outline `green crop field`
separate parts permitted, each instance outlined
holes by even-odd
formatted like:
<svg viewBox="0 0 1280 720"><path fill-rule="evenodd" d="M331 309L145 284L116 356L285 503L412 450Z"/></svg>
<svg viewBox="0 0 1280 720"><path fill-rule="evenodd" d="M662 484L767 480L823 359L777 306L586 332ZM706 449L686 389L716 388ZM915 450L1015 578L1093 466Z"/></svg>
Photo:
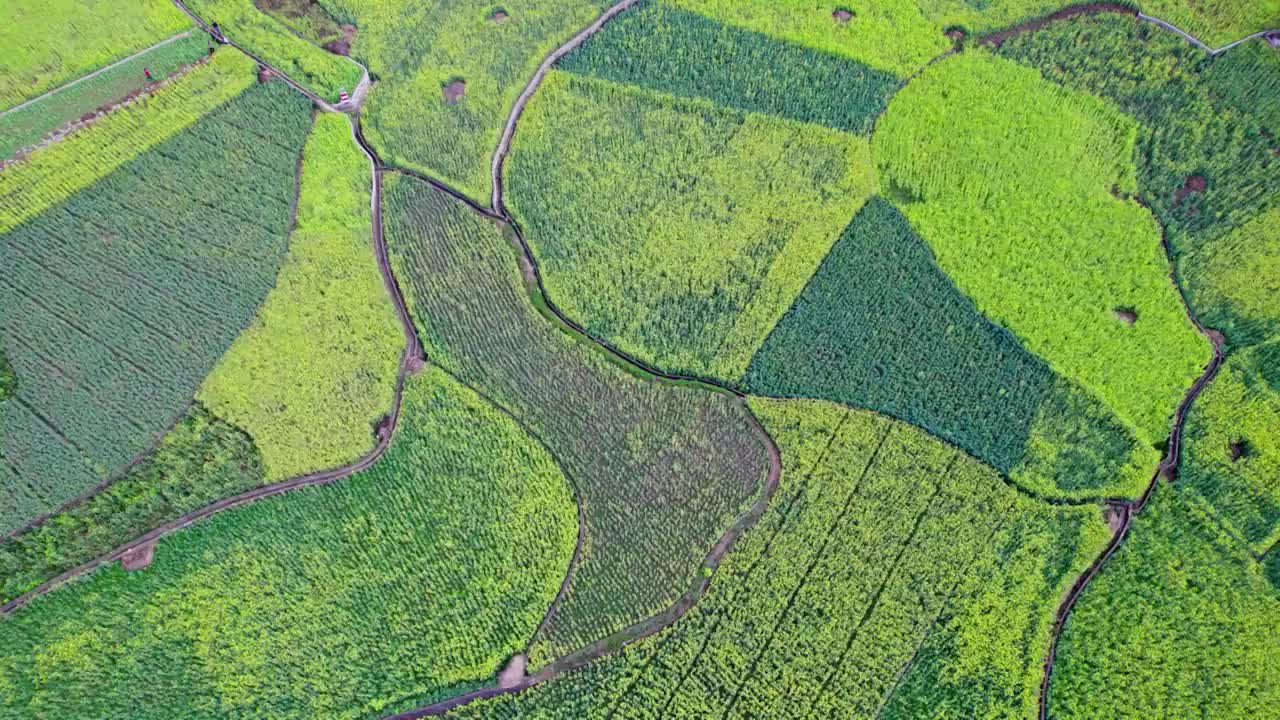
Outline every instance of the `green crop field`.
<svg viewBox="0 0 1280 720"><path fill-rule="evenodd" d="M197 394L212 411L251 434L262 454L268 481L349 463L372 447L374 426L390 408L403 337L375 262L372 244L369 162L352 141L346 117L332 114L319 117L305 148L296 221L289 243L289 253L255 320L223 356Z"/></svg>
<svg viewBox="0 0 1280 720"><path fill-rule="evenodd" d="M1090 586L1063 634L1050 698L1054 718L1170 717L1274 718L1280 690L1275 681L1275 625L1280 614L1280 598L1255 561L1219 529L1210 516L1177 493L1162 489L1131 531L1133 535L1098 580Z"/></svg>
<svg viewBox="0 0 1280 720"><path fill-rule="evenodd" d="M429 173L483 202L491 197L490 159L514 103L544 56L594 19L610 3L605 0L512 0L503 4L473 0L424 3L405 0L324 0L323 4L339 19L356 24L361 32L352 54L378 76L380 87L372 95L364 115L368 137L387 161ZM463 94L450 100L444 91L455 82L463 83L453 89Z"/></svg>
<svg viewBox="0 0 1280 720"><path fill-rule="evenodd" d="M381 464L338 485L274 499L222 514L159 543L152 566L135 575L112 565L42 600L0 625L0 717L199 718L249 715L259 718L360 718L487 677L526 642L558 586L572 552L576 527L570 487L549 453L510 418L439 370L431 369L407 385L402 432Z"/></svg>
<svg viewBox="0 0 1280 720"><path fill-rule="evenodd" d="M520 695L474 706L451 716L474 718L726 717L830 718L835 717L1027 717L1034 713L1042 652L1058 595L1105 542L1106 529L1095 508L1057 509L1033 501L1004 484L994 471L904 423L827 402L752 400L751 405L780 446L784 460L782 486L763 522L717 571L712 590L686 618L664 634L627 648L622 655Z"/></svg>
<svg viewBox="0 0 1280 720"><path fill-rule="evenodd" d="M889 194L933 250L941 267L986 315L1010 329L1051 366L1096 394L1145 440L1154 443L1166 435L1175 406L1208 359L1208 345L1187 319L1176 289L1170 282L1157 224L1148 209L1112 194L1137 190L1137 174L1132 162L1138 126L1110 103L1045 82L1038 73L981 51L969 51L931 67L892 100L871 145ZM1118 315L1130 311L1136 321L1127 324Z"/></svg>
<svg viewBox="0 0 1280 720"><path fill-rule="evenodd" d="M544 272L550 298L594 333L661 368L736 381L775 322L785 312L850 218L877 186L865 139L817 125L717 107L702 100L685 100L559 71L549 76L521 122L521 142L513 150L508 171L512 212L523 225Z"/></svg>
<svg viewBox="0 0 1280 720"><path fill-rule="evenodd" d="M189 28L191 22L168 0L140 0L124 3L105 0L7 0L0 12L0 44L5 50L0 60L0 110L4 110L160 42Z"/></svg>
<svg viewBox="0 0 1280 720"><path fill-rule="evenodd" d="M0 519L6 531L55 508L113 475L159 438L181 414L205 375L252 317L272 285L283 254L295 196L296 166L310 120L305 101L279 82L245 89L228 76L233 93L215 86L208 92L228 95L226 103L210 109L175 87L171 105L164 95L71 137L0 173L3 196L0 218L7 232L0 236L0 307L0 336L18 379L17 394L0 409L0 452L9 467ZM198 111L184 131L156 125L164 121L184 122ZM254 153L240 152L245 137L254 137ZM72 155L76 149L101 148L102 154ZM206 82L204 74L187 76L183 82ZM213 74L226 63L215 63L203 72Z"/></svg>
<svg viewBox="0 0 1280 720"><path fill-rule="evenodd" d="M939 269L924 242L912 230L905 219L886 199L874 198L859 212L803 291L753 359L744 381L749 391L772 396L826 398L876 410L910 422L952 442L1033 489L1051 495L1137 495L1157 461L1156 452L1142 445L1102 403L1060 376L1037 357L1027 352L1013 335L984 318Z"/></svg>
<svg viewBox="0 0 1280 720"><path fill-rule="evenodd" d="M731 397L699 388L672 386L630 374L598 350L562 332L532 306L516 255L502 229L470 212L466 206L412 178L387 177L388 237L397 274L408 282L409 303L429 358L515 415L549 448L577 489L585 514L585 547L569 589L536 641L531 659L537 664L617 631L665 607L690 585L708 548L758 493L768 465L762 441L749 425L743 407Z"/></svg>
<svg viewBox="0 0 1280 720"><path fill-rule="evenodd" d="M795 0L53 0L0 6L0 661L0 720L412 720L707 720L1280 719L1276 632L1280 625L1280 0L888 0L818 3Z"/></svg>

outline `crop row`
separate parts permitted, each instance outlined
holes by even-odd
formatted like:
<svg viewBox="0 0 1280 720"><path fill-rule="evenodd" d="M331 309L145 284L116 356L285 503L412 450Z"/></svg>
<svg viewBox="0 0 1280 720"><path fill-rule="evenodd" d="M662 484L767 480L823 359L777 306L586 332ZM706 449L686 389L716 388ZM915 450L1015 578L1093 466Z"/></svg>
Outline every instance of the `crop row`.
<svg viewBox="0 0 1280 720"><path fill-rule="evenodd" d="M666 607L691 584L708 549L759 491L767 468L766 450L739 403L728 395L636 377L594 347L563 332L534 309L514 251L502 229L459 202L421 182L397 175L388 177L386 191L387 233L394 266L406 292L428 359L477 388L514 415L548 447L575 486L585 514L583 552L568 590L532 649L531 662L540 664L619 630Z"/></svg>
<svg viewBox="0 0 1280 720"><path fill-rule="evenodd" d="M1006 487L994 471L902 422L824 402L751 400L751 405L780 445L784 464L781 490L762 521L720 567L708 594L676 625L601 662L521 694L464 708L452 716L474 718L670 718L993 717L1024 716L1034 711L1041 656L1059 593L1107 537L1094 509L1051 510Z"/></svg>
<svg viewBox="0 0 1280 720"><path fill-rule="evenodd" d="M484 680L525 643L554 595L572 554L576 525L569 485L546 450L495 408L433 368L406 385L401 430L379 464L340 483L265 500L218 515L159 541L150 567L134 574L112 566L36 600L0 625L0 718L55 716L137 720L223 717L356 719L378 714L390 707Z"/></svg>
<svg viewBox="0 0 1280 720"><path fill-rule="evenodd" d="M0 322L4 345L22 382L17 396L0 415L0 453L13 468L2 519L6 529L54 508L117 471L154 440L181 413L201 380L249 320L272 285L285 249L297 160L309 121L304 102L282 84L258 85L167 141L152 147L85 189L4 234L0 246L6 272L0 282L0 298L10 310ZM242 152L245 130L252 126L273 137L272 142L256 142L254 154Z"/></svg>

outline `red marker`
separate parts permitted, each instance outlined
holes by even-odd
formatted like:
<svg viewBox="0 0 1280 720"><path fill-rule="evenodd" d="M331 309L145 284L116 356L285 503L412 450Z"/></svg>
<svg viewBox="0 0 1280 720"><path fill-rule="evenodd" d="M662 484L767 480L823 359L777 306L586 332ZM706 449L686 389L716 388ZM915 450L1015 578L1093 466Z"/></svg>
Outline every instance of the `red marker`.
<svg viewBox="0 0 1280 720"><path fill-rule="evenodd" d="M148 81L152 80L152 76L149 69L148 68L144 68L144 72L145 76Z"/></svg>

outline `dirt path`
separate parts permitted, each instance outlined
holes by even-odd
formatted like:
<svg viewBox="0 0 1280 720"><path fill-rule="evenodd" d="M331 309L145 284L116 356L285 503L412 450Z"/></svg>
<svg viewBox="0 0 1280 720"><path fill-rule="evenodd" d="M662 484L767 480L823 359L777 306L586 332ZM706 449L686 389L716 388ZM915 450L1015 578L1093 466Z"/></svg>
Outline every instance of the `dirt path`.
<svg viewBox="0 0 1280 720"><path fill-rule="evenodd" d="M1104 551L1076 581L1058 608L1044 665L1039 701L1039 720L1048 720L1049 695L1058 642L1073 609L1084 591L1128 537L1133 519L1143 511L1156 490L1162 477L1169 483L1176 480L1181 454L1183 432L1187 414L1193 403L1217 374L1225 358L1223 335L1202 325L1192 309L1185 292L1177 280L1176 264L1172 250L1167 238L1167 230L1162 226L1162 246L1168 259L1170 280L1178 292L1188 319L1211 343L1213 350L1212 358L1203 372L1190 387L1176 410L1168 440L1168 448L1164 457L1156 469L1145 491L1138 499L1111 504L1111 510L1120 516L1119 526ZM1150 212L1150 208L1143 200L1136 200Z"/></svg>
<svg viewBox="0 0 1280 720"><path fill-rule="evenodd" d="M62 92L149 52L168 45L190 36L193 31L188 30L143 49L97 70L21 103L1 112L0 117L21 110L55 94Z"/></svg>
<svg viewBox="0 0 1280 720"><path fill-rule="evenodd" d="M502 170L520 115L552 66L619 14L639 2L641 0L622 0L606 10L591 24L546 56L518 98L506 122L491 164L492 182L491 206L494 211L505 214L502 199Z"/></svg>

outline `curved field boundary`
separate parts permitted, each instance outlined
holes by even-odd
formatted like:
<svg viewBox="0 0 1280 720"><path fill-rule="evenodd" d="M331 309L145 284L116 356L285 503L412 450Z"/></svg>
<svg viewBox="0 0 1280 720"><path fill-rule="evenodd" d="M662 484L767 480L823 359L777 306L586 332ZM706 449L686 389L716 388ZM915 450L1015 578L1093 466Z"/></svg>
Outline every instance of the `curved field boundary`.
<svg viewBox="0 0 1280 720"><path fill-rule="evenodd" d="M606 10L592 23L566 42L547 55L519 96L509 115L493 157L491 166L492 178L492 193L491 204L494 211L506 214L502 202L502 175L503 165L513 137L519 117L552 66L562 58L582 44L585 40L599 31L607 23L622 12L640 2L640 0L622 0Z"/></svg>
<svg viewBox="0 0 1280 720"><path fill-rule="evenodd" d="M99 75L154 50L168 45L190 36L192 31L188 30L168 38L76 79L68 83L52 89L12 107L0 112L0 117L23 109Z"/></svg>
<svg viewBox="0 0 1280 720"><path fill-rule="evenodd" d="M1084 591L1128 537L1133 518L1143 511L1153 495L1162 476L1169 483L1176 481L1180 461L1182 436L1187 414L1191 406L1204 389L1216 376L1225 359L1224 338L1220 333L1203 325L1196 316L1177 277L1176 263L1167 236L1167 232L1162 223L1161 245L1169 261L1169 277L1183 303L1187 317L1197 330L1209 340L1213 348L1213 355L1205 369L1189 389L1176 410L1168 439L1167 452L1155 471L1144 493L1136 500L1111 504L1112 511L1120 514L1120 524L1112 539L1103 552L1077 580L1059 606L1045 659L1039 699L1039 720L1049 720L1048 704L1052 673L1059 640L1072 611ZM1150 211L1150 206L1140 198L1135 199Z"/></svg>
<svg viewBox="0 0 1280 720"><path fill-rule="evenodd" d="M220 43L230 45L255 61L262 67L267 69L298 91L306 96L315 104L326 112L346 113L358 110L363 101L370 84L370 78L367 68L348 57L342 56L347 61L360 67L363 73L361 79L348 100L335 105L330 103L265 60L220 32L215 33L209 24L196 14L181 0L173 0L174 4L194 21L198 27Z"/></svg>

